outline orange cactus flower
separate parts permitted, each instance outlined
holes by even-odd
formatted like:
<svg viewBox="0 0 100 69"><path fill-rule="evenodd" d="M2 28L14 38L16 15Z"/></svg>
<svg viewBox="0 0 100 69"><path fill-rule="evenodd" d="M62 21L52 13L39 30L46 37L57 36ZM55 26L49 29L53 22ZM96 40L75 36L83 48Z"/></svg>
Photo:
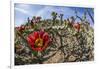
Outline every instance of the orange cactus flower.
<svg viewBox="0 0 100 69"><path fill-rule="evenodd" d="M78 23L74 23L73 26L79 33L80 30L80 24Z"/></svg>

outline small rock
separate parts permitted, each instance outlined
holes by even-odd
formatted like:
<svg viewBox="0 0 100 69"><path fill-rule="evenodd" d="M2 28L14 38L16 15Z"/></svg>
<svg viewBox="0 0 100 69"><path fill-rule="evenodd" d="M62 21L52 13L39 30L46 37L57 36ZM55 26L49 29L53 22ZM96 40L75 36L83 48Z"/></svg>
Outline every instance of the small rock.
<svg viewBox="0 0 100 69"><path fill-rule="evenodd" d="M60 51L58 51L55 55L46 61L42 62L45 64L46 63L62 63L64 60L64 53Z"/></svg>
<svg viewBox="0 0 100 69"><path fill-rule="evenodd" d="M76 57L72 55L70 57L69 55L68 61L71 62L75 61L76 59Z"/></svg>

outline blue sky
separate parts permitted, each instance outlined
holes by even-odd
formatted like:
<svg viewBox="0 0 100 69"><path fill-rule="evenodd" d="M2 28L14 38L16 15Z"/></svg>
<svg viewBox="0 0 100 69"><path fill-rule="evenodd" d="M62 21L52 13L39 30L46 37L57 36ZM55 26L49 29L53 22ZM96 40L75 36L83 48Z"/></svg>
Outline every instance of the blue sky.
<svg viewBox="0 0 100 69"><path fill-rule="evenodd" d="M85 10L85 8L79 7L71 7L65 6L67 7L63 6L57 6L43 5L30 4L16 3L14 6L14 10L15 14L14 12L15 18L15 26L21 26L19 25L26 23L24 22L28 22L27 21L28 16L31 20L32 16L41 16L43 20L44 19L48 19L53 17L51 17L51 12L54 11L58 13L59 14L64 14L64 17L62 18L67 19L68 17L75 16L75 10L77 10L79 16L82 17ZM93 27L93 25L95 23L92 22L89 16L87 16L87 18ZM94 15L94 13L91 8L88 8L90 13L92 14L93 17ZM77 21L79 21L78 19Z"/></svg>

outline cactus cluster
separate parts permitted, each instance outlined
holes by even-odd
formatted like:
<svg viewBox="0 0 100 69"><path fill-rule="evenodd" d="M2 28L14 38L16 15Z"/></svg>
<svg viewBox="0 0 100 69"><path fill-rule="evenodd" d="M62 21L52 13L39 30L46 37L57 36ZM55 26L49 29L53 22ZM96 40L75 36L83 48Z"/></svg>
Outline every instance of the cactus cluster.
<svg viewBox="0 0 100 69"><path fill-rule="evenodd" d="M76 13L76 16L72 16L68 18L64 19L63 18L64 14L59 14L55 12L53 12L51 13L52 19L42 19L42 17L40 16L33 16L31 20L28 16L26 23L18 27L15 27L15 44L14 42L15 48L15 65L35 64L55 63L73 62L88 61L90 61L94 59L94 51L93 53L94 47L94 31L93 27L90 26L89 21L86 20L86 15L85 13L84 18L80 18ZM79 18L80 20L80 22L76 22L75 18Z"/></svg>

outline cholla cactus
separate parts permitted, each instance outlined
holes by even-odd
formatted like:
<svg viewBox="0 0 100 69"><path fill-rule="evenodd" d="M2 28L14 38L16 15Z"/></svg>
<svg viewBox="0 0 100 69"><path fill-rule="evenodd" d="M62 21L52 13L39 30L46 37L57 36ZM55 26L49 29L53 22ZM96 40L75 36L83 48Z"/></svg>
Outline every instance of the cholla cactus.
<svg viewBox="0 0 100 69"><path fill-rule="evenodd" d="M57 13L56 12L52 12L51 14L53 19L53 26L55 24L57 16Z"/></svg>

